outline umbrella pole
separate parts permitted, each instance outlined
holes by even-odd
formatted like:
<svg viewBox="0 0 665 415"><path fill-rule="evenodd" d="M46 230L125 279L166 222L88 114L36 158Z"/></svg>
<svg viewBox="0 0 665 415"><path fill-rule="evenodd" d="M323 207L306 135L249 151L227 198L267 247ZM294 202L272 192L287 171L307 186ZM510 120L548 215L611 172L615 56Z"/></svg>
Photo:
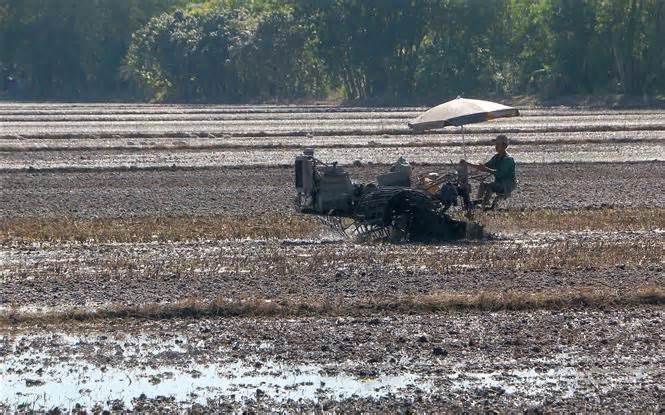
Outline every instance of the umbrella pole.
<svg viewBox="0 0 665 415"><path fill-rule="evenodd" d="M463 156L465 160L467 159L466 146L465 140L464 125L461 125L462 136L463 152Z"/></svg>

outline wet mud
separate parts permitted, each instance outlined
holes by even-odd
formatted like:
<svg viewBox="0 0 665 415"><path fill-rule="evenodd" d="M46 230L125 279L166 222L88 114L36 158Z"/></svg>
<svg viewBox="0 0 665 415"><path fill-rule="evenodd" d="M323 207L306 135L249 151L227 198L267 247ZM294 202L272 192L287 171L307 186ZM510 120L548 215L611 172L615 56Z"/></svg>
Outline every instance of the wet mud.
<svg viewBox="0 0 665 415"><path fill-rule="evenodd" d="M574 411L582 406L590 411L617 410L656 412L662 408L663 309L639 308L604 312L458 313L407 316L377 315L365 318L247 319L215 319L138 322L114 321L100 326L91 322L70 327L64 332L56 326L17 331L3 335L0 400L7 408L64 409L104 407L119 410L209 410L232 411L250 410L325 411L421 411L444 410L481 412L491 410Z"/></svg>
<svg viewBox="0 0 665 415"><path fill-rule="evenodd" d="M295 214L293 202L293 173L291 167L277 168L252 167L197 171L188 170L18 173L0 173L0 214L4 217L124 217L138 216L221 215L256 216L271 214ZM550 208L564 209L609 206L620 207L665 207L665 181L660 179L665 173L665 162L643 163L584 163L532 165L518 166L518 186L506 206L513 209ZM363 182L375 181L377 175L387 172L386 166L347 167L353 179ZM445 172L454 170L450 165L415 166L415 174L437 171Z"/></svg>
<svg viewBox="0 0 665 415"><path fill-rule="evenodd" d="M632 258L611 257L604 261L582 260L572 265L543 258L541 262L528 262L526 255L535 255L535 246L547 253L547 244L528 237L526 247L523 241L488 241L430 244L367 244L340 240L325 244L304 241L294 244L289 241L207 241L179 243L115 244L84 243L29 245L2 249L3 266L0 272L0 306L62 307L69 308L173 302L194 298L207 302L221 297L231 302L252 299L327 304L343 306L395 302L405 297L442 291L453 293L494 292L530 292L584 289L588 290L623 289L665 285L665 238L660 234L642 234L633 239L624 237L613 243L620 247L643 246L641 254L651 251L659 263L628 263ZM602 254L603 246L612 246L612 242L576 240L567 235L566 244L568 255ZM569 248L579 245L579 254ZM552 255L561 255L560 251L552 249ZM482 254L488 259L475 259Z"/></svg>
<svg viewBox="0 0 665 415"><path fill-rule="evenodd" d="M621 221L574 230L493 226L497 237L491 241L426 244L361 243L342 239L321 228L304 239L202 239L132 243L14 238L7 228L0 246L0 412L86 411L91 412L404 412L663 412L665 373L663 288L665 284L665 235L661 226L640 226L627 216L625 230ZM492 154L487 142L499 132L508 132L518 164L519 187L502 209L528 212L539 209L608 212L616 208L644 215L665 207L665 125L662 110L539 108L522 110L522 117L469 126L464 149L456 129L430 134L412 134L404 124L425 108L369 108L324 106L238 106L0 103L0 218L10 224L15 219L91 219L221 217L242 220L294 217L291 160L303 147L314 146L319 157L342 162L357 181L371 181L401 154L414 161L416 173L450 170L459 157L480 161ZM161 308L187 301L221 301L258 307L233 317L191 312L188 317L160 314ZM398 304L455 295L477 295L478 304L465 310L445 307L368 307L377 304ZM149 312L130 316L75 314L104 308L143 307ZM307 305L306 312L287 311L263 318L266 304ZM582 300L548 307L548 296L583 294ZM619 295L645 292L644 302L621 302ZM498 297L505 301L498 307L482 303ZM541 305L519 308L528 298Z"/></svg>

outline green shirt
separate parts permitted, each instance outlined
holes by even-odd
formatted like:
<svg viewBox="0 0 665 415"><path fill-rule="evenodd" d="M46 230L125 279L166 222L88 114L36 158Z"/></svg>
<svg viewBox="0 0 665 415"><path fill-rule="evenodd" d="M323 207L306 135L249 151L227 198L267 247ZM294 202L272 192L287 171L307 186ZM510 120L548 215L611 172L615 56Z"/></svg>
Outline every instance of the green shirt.
<svg viewBox="0 0 665 415"><path fill-rule="evenodd" d="M495 170L495 181L506 188L506 191L512 191L515 185L515 181L516 177L515 172L515 160L507 153L504 155L496 154L484 165L487 167Z"/></svg>

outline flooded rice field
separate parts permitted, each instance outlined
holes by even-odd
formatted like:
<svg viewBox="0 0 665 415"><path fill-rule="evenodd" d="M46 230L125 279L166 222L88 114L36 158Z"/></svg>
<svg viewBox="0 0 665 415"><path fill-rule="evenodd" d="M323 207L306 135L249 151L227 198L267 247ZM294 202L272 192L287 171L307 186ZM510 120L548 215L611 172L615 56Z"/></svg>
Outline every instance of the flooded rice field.
<svg viewBox="0 0 665 415"><path fill-rule="evenodd" d="M192 298L208 301L219 299L240 300L247 298L272 299L295 304L324 304L346 308L395 303L429 293L519 292L561 292L571 290L629 290L643 286L663 286L665 282L665 234L661 232L643 232L634 234L619 233L609 237L588 236L560 233L554 237L511 233L509 240L488 242L427 245L362 244L332 239L323 244L313 241L215 241L128 243L59 243L20 245L2 249L3 267L0 271L2 306L56 307L73 309L166 302ZM607 257L598 256L603 250L607 251Z"/></svg>
<svg viewBox="0 0 665 415"><path fill-rule="evenodd" d="M498 133L511 133L515 145L510 149L524 163L651 161L665 159L665 119L662 112L641 110L611 112L595 110L523 110L521 117L467 126L464 133L469 149L463 149L460 129L452 128L428 134L411 133L405 123L417 116L422 109L337 109L321 106L285 109L277 107L258 107L249 112L236 107L202 108L172 106L158 109L156 113L141 113L139 108L83 106L86 110L47 105L22 109L6 104L0 109L0 150L6 153L0 165L0 171L89 169L220 168L232 166L263 166L290 165L294 152L312 145L321 157L348 165L354 162L388 164L402 154L419 163L441 164L459 160L465 154L470 158L482 158L487 150L482 146Z"/></svg>
<svg viewBox="0 0 665 415"><path fill-rule="evenodd" d="M115 410L190 410L198 408L232 411L253 410L264 411L278 407L288 410L324 411L429 410L463 410L477 412L490 409L572 410L581 405L594 412L609 406L626 410L647 410L657 408L662 397L663 356L649 352L662 341L663 310L636 309L609 312L453 313L444 315L269 319L237 318L155 321L144 322L112 320L101 325L97 323L80 324L67 330L57 325L11 332L3 336L0 400L8 410L33 409L109 408Z"/></svg>
<svg viewBox="0 0 665 415"><path fill-rule="evenodd" d="M102 149L84 150L40 151L27 154L17 151L6 154L0 166L0 172L23 171L92 171L143 169L212 168L244 166L287 166L292 163L293 155L299 149L275 147L277 148L220 150L215 148L162 150L156 149L145 152L124 149L108 150ZM596 143L554 144L550 146L522 144L511 153L525 163L617 162L659 161L665 159L665 144L629 143ZM401 156L427 164L445 163L465 158L482 159L488 151L486 147L475 146L465 149L458 146L446 148L429 146L362 148L362 156L357 145L350 148L317 148L316 156L324 160L338 160L343 166L354 163L377 164L389 164ZM94 150L94 156L88 155Z"/></svg>
<svg viewBox="0 0 665 415"><path fill-rule="evenodd" d="M664 286L665 277L665 111L654 109L523 108L521 117L467 126L463 142L459 128L415 134L405 124L425 109L266 105L258 106L0 103L0 412L88 411L135 412L430 412L434 411L661 412L665 398ZM500 210L476 217L492 235L488 240L430 244L363 242L335 234L315 219L294 213L291 162L305 147L313 147L319 158L344 164L354 179L371 182L402 154L413 162L416 173L450 171L461 157L480 162L492 156L490 141L498 132L508 134L518 167L519 188Z"/></svg>

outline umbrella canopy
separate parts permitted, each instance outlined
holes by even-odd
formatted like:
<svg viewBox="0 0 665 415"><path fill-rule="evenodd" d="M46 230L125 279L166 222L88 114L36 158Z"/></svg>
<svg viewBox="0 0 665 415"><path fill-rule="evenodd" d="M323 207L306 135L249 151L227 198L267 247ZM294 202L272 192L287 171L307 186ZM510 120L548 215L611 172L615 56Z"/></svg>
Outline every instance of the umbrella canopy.
<svg viewBox="0 0 665 415"><path fill-rule="evenodd" d="M444 103L430 109L412 121L408 124L410 128L420 130L438 128L442 128L448 126L462 126L468 124L482 122L498 118L519 116L519 111L514 108L497 103L488 101L462 98L458 98Z"/></svg>

